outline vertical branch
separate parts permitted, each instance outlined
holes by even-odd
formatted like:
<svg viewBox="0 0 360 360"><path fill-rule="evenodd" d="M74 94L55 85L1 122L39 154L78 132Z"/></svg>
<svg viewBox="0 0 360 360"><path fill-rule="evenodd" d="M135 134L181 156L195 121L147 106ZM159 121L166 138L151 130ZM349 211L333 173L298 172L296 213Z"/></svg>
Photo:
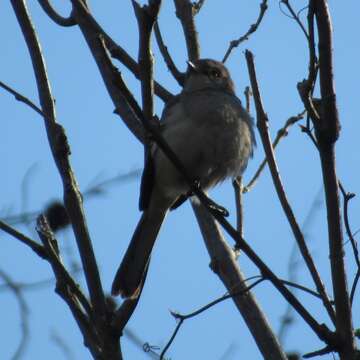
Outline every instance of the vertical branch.
<svg viewBox="0 0 360 360"><path fill-rule="evenodd" d="M188 0L174 0L175 5L176 9L176 14L180 21L182 26L185 37L187 47L188 57L191 62L200 58L200 48L199 44L198 35L195 24L194 16L196 12L193 4Z"/></svg>
<svg viewBox="0 0 360 360"><path fill-rule="evenodd" d="M268 119L263 107L256 77L254 61L253 60L253 54L247 50L245 54L249 71L250 78L255 104L257 116L257 124L264 148L272 178L278 197L298 245L304 260L311 275L318 291L321 296L324 305L329 315L333 322L335 321L335 315L331 304L314 262L307 246L302 232L286 196L275 159L274 151L272 146L268 129Z"/></svg>
<svg viewBox="0 0 360 360"><path fill-rule="evenodd" d="M242 178L241 176L234 179L233 184L234 191L235 195L236 213L237 223L237 230L239 233L241 238L243 238L243 190L244 188Z"/></svg>
<svg viewBox="0 0 360 360"><path fill-rule="evenodd" d="M348 291L344 259L343 239L339 196L338 191L338 181L336 172L335 151L335 143L339 136L340 125L336 101L336 96L334 87L332 49L332 31L331 20L327 2L323 0L311 1L314 8L318 34L319 68L321 100L321 110L320 119L314 122L322 169L326 200L330 257L333 288L336 311L336 329L342 342L342 347L339 352L341 359L355 359L355 348L351 309Z"/></svg>
<svg viewBox="0 0 360 360"><path fill-rule="evenodd" d="M105 307L105 300L98 269L83 210L81 195L69 161L70 150L64 130L56 121L55 108L50 86L47 75L46 68L37 36L34 27L31 22L24 0L11 0L12 5L25 39L31 58L36 79L41 107L43 112L48 139L52 154L60 174L63 183L64 193L64 203L71 221L79 250L92 305L93 305L96 318L99 324L104 320L106 312Z"/></svg>
<svg viewBox="0 0 360 360"><path fill-rule="evenodd" d="M145 118L148 122L151 122L154 114L154 108L153 101L154 91L153 68L153 58L151 52L151 36L154 24L157 18L158 13L160 9L161 0L153 0L149 1L149 5L145 5L142 7L134 0L132 2L138 23L139 33L139 52L138 59L141 83L142 101L142 105Z"/></svg>

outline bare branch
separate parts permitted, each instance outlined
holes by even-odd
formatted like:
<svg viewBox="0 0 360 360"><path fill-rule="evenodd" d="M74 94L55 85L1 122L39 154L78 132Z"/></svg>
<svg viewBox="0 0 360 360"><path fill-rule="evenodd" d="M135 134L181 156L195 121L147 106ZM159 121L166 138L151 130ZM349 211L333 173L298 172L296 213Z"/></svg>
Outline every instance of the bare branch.
<svg viewBox="0 0 360 360"><path fill-rule="evenodd" d="M194 7L190 0L174 0L175 5L176 9L176 15L180 21L183 29L184 34L187 47L188 57L190 61L194 61L200 58L200 48L199 44L198 35L195 24L194 17L195 14Z"/></svg>
<svg viewBox="0 0 360 360"><path fill-rule="evenodd" d="M303 232L307 242L309 242L308 233L311 223L315 222L316 215L323 201L322 200L323 189L321 187L314 198L311 205L309 210L301 227L302 232ZM292 248L287 267L288 269L288 273L287 277L290 281L295 282L297 277L296 277L299 266L304 264L302 262L300 265L298 247L296 242L293 242ZM294 311L291 305L287 303L284 313L281 317L281 321L280 326L278 331L278 335L279 341L283 344L284 340L283 339L287 329L291 324L294 319L293 311Z"/></svg>
<svg viewBox="0 0 360 360"><path fill-rule="evenodd" d="M313 290L310 289L306 287L299 284L295 283L294 282L282 279L281 281L286 285L296 288L316 297L320 299L322 299L321 295ZM331 301L332 304L335 302Z"/></svg>
<svg viewBox="0 0 360 360"><path fill-rule="evenodd" d="M340 359L351 359L355 358L355 344L352 320L352 315L350 301L347 286L347 280L344 259L343 240L340 205L338 190L338 181L336 172L335 151L334 145L339 136L340 124L337 107L333 73L334 74L332 52L333 47L332 38L332 28L330 15L328 5L326 0L319 0L315 1L311 0L311 5L314 9L318 35L319 69L321 101L321 116L319 120L314 122L316 136L318 141L325 193L328 224L328 232L332 281L336 312L336 329L341 342L341 346L339 352Z"/></svg>
<svg viewBox="0 0 360 360"><path fill-rule="evenodd" d="M45 64L37 36L29 15L25 4L23 0L12 0L11 2L20 26L31 57L37 85L41 107L44 114L45 124L49 143L52 153L63 183L64 193L64 203L68 214L71 220L84 270L86 280L89 290L91 301L95 311L95 315L99 324L103 322L106 312L104 295L90 237L88 231L82 205L81 195L79 190L70 164L69 157L70 150L64 130L56 121L55 109Z"/></svg>
<svg viewBox="0 0 360 360"><path fill-rule="evenodd" d="M154 115L154 111L153 96L154 92L153 69L153 60L151 52L151 36L154 24L156 21L160 8L161 0L154 0L149 3L152 5L145 5L142 7L134 0L132 1L138 23L140 39L139 44L139 49L138 62L140 71L140 75L142 96L142 109L146 120L150 122Z"/></svg>
<svg viewBox="0 0 360 360"><path fill-rule="evenodd" d="M275 158L274 152L272 147L268 129L268 119L263 107L261 98L256 77L253 55L248 49L245 54L248 66L250 79L255 102L257 117L257 124L268 162L275 188L282 206L300 250L318 291L321 294L324 305L333 322L335 318L335 314L323 284L317 270L314 262L306 244L304 237L289 203L282 184Z"/></svg>
<svg viewBox="0 0 360 360"><path fill-rule="evenodd" d="M164 358L165 354L171 345L185 320L189 319L196 316L212 307L221 302L236 296L243 296L258 284L264 280L262 277L252 284L246 287L239 291L237 291L232 294L225 295L213 301L199 309L191 313L186 315L182 315L178 313L172 312L171 313L178 322L178 323L170 339L166 345L160 355L160 360ZM276 359L281 360L278 356ZM283 359L286 359L285 354ZM268 353L268 355L272 353ZM270 358L267 359L271 360Z"/></svg>
<svg viewBox="0 0 360 360"><path fill-rule="evenodd" d="M246 289L245 278L236 261L234 252L227 243L217 223L204 207L193 202L191 203L201 230L211 261L210 265L214 273L218 275L230 294L240 292ZM269 360L275 360L286 359L280 346L259 305L252 294L247 291L246 295L234 296L232 299L238 309L254 339L261 353ZM240 233L235 231L238 238Z"/></svg>
<svg viewBox="0 0 360 360"><path fill-rule="evenodd" d="M167 66L169 70L180 86L183 86L184 82L184 73L180 72L177 68L171 57L170 53L168 51L167 47L164 42L161 34L158 21L156 21L154 27L154 31L157 43L160 51Z"/></svg>
<svg viewBox="0 0 360 360"><path fill-rule="evenodd" d="M352 193L346 192L340 181L339 181L339 187L341 192L343 196L344 204L343 214L346 232L351 244L353 251L354 258L358 269L356 274L351 288L350 297L350 302L352 306L357 283L360 275L360 261L358 248L357 243L354 237L350 227L349 217L348 210L350 200L354 198L356 194Z"/></svg>
<svg viewBox="0 0 360 360"><path fill-rule="evenodd" d="M57 242L45 217L42 215L38 218L37 225L37 231L49 257L49 262L52 268L56 278L56 291L68 305L84 337L85 343L93 354L99 355L101 349L99 340L96 333L94 324L92 322L92 310L85 297L81 292L79 288L68 273L63 265L59 256ZM87 316L82 309L86 310L90 317Z"/></svg>
<svg viewBox="0 0 360 360"><path fill-rule="evenodd" d="M233 185L235 196L236 214L237 224L236 228L242 238L243 236L244 215L243 213L243 198L242 200L243 192L243 186L242 177L238 177L233 181Z"/></svg>
<svg viewBox="0 0 360 360"><path fill-rule="evenodd" d="M286 121L284 126L278 130L276 137L272 144L273 149L275 149L281 140L283 138L287 136L289 128L303 118L305 114L305 111L302 111L302 112L296 115L291 117ZM253 176L247 185L243 187L243 192L245 193L251 190L260 176L265 167L268 162L267 158L266 156Z"/></svg>
<svg viewBox="0 0 360 360"><path fill-rule="evenodd" d="M305 354L304 353L303 358L307 359L310 358L321 356L328 354L334 351L335 349L329 346L327 346L319 350Z"/></svg>
<svg viewBox="0 0 360 360"><path fill-rule="evenodd" d="M291 15L289 17L296 21L299 26L307 39L309 40L309 36L305 28L298 15L299 14L296 14L289 1L290 0L280 0L279 3L279 5L284 4L287 8Z"/></svg>
<svg viewBox="0 0 360 360"><path fill-rule="evenodd" d="M27 105L35 111L42 116L44 116L44 115L41 109L30 100L21 94L10 87L4 83L0 81L0 86L13 95L14 95L15 99L26 104Z"/></svg>
<svg viewBox="0 0 360 360"><path fill-rule="evenodd" d="M251 25L250 26L247 32L236 40L232 40L226 52L222 61L224 63L226 62L231 53L233 49L237 47L243 42L248 39L251 34L255 32L256 32L264 17L266 11L268 7L267 0L263 0L260 4L260 10L256 22Z"/></svg>
<svg viewBox="0 0 360 360"><path fill-rule="evenodd" d="M46 252L43 246L42 246L33 240L29 238L20 232L0 220L0 229L1 229L20 241L29 247L39 256L43 259L48 259L47 253Z"/></svg>
<svg viewBox="0 0 360 360"><path fill-rule="evenodd" d="M77 22L82 21L79 25L83 32L85 28L86 30L87 37L98 38L102 37L105 44L112 57L117 59L133 73L136 78L140 79L139 67L136 61L120 46L106 33L94 18L91 13L89 9L85 6L81 0L71 0L75 10L78 12ZM160 83L155 82L154 86L154 90L156 94L165 102L169 101L173 96L172 94L159 84ZM94 51L91 46L90 50Z"/></svg>
<svg viewBox="0 0 360 360"><path fill-rule="evenodd" d="M39 3L42 8L47 15L57 24L64 27L69 27L73 26L77 24L76 20L74 19L72 15L66 18L58 14L51 5L49 0L38 0Z"/></svg>

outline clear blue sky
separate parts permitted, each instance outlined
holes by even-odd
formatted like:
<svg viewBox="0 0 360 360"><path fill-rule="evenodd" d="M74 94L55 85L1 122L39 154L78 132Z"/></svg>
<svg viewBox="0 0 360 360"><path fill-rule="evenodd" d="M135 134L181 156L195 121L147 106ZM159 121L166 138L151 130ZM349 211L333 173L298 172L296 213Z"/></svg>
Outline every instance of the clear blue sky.
<svg viewBox="0 0 360 360"><path fill-rule="evenodd" d="M113 107L78 27L60 28L49 20L35 1L29 1L29 7L40 38L57 107L58 121L65 127L72 151L71 160L80 188L84 192L92 183L143 167L143 148L113 112ZM163 348L176 325L168 310L186 313L198 308L223 294L225 290L222 284L209 268L209 259L190 205L186 204L168 216L155 247L150 271L142 298L128 326L141 340ZM0 155L3 160L0 179L1 197L0 208L2 216L40 209L52 200L63 197L60 179L50 154L42 118L0 88L0 114L1 118ZM277 1L270 1L268 12L258 32L234 51L227 63L234 79L239 97L243 98L243 90L249 83L243 52L247 47L253 51L264 104L269 117L272 137L286 120L303 109L295 85L306 76L308 63L305 38L296 24L280 12ZM335 78L342 130L337 147L337 168L339 176L348 191L360 193L358 95L360 52L358 41L360 2L349 0L345 7L341 2L332 0L330 4L334 24ZM84 201L87 219L105 290L109 290L116 269L139 218L138 203L139 179L109 187L104 195ZM226 359L261 359L256 346L232 302L228 301L185 323L168 354L172 359L220 359L230 346L232 350ZM267 169L254 189L245 196L245 238L280 277L288 277L288 262L294 240L275 193ZM69 346L74 359L89 359L90 355L83 345L81 335L65 303L55 294L52 285L25 293L29 308L31 339L24 359L64 359L63 354L51 339L54 332ZM276 152L283 182L299 223L303 223L312 204L322 186L318 155L309 139L295 125ZM241 36L256 19L259 1L220 1L208 0L197 18L202 57L222 58L230 40ZM36 87L28 53L10 4L4 1L0 5L1 20L0 29L2 46L0 79L38 103ZM137 56L137 27L130 2L110 0L105 3L93 0L91 4L94 15L108 32L133 56ZM1 234L0 268L8 272L16 282L33 282L50 278L52 274L49 265L35 256L29 249L7 235ZM310 248L328 289L331 294L324 203L320 194L322 203L306 232ZM1 359L9 359L19 339L20 327L17 304L11 292L1 292L1 331L3 340L0 355ZM164 1L160 21L163 37L179 68L185 70L186 52L181 30L171 1ZM286 350L313 351L323 346L303 321L295 316L295 322L288 334L284 345ZM276 332L286 304L270 284L262 284L254 291ZM179 88L168 72L154 44L156 79L175 94ZM212 192L213 197L231 211L230 219L234 224L234 206L232 185L226 182ZM68 230L57 236L67 264L78 257L72 232ZM319 322L329 322L320 304L308 296L297 293L303 302L314 314ZM148 359L141 349L123 337L124 359ZM360 229L360 202L356 197L350 204L350 221L354 230ZM245 175L245 179L250 179L263 157L263 151L260 143ZM258 275L257 269L242 255L239 261L246 276ZM297 275L300 283L313 288L306 269L300 262ZM355 271L349 242L345 246L351 284ZM139 85L124 69L123 75L139 99ZM36 239L33 222L27 226L17 226L20 230ZM359 292L354 307L354 319L360 319ZM69 8L59 0L54 2L66 15ZM306 5L306 1L293 1L298 10ZM157 100L157 114L161 113L162 103ZM79 274L78 281L84 286L84 278Z"/></svg>

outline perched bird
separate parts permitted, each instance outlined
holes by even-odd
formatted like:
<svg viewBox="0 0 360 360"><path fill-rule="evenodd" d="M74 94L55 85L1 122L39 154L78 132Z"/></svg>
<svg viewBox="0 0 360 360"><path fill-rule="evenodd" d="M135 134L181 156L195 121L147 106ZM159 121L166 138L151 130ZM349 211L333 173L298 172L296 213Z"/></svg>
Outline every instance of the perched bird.
<svg viewBox="0 0 360 360"><path fill-rule="evenodd" d="M207 190L227 178L241 175L246 167L249 158L252 154L255 141L252 119L244 108L235 93L233 82L227 69L222 63L209 59L202 59L189 63L182 92L166 104L161 120L161 134L191 176L199 182L202 189ZM140 201L140 208L143 212L112 285L112 294L127 297L137 296L144 273L147 268L153 246L164 219L169 210L176 205L189 194L189 185L163 152L154 144L146 162L142 178Z"/></svg>

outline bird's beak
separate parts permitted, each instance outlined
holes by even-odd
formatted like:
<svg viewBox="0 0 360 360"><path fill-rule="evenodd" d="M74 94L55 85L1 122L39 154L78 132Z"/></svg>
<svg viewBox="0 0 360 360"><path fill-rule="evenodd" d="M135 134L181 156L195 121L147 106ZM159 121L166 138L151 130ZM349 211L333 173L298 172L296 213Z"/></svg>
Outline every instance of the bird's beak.
<svg viewBox="0 0 360 360"><path fill-rule="evenodd" d="M191 71L198 72L198 69L193 62L189 61L187 61L188 66Z"/></svg>

